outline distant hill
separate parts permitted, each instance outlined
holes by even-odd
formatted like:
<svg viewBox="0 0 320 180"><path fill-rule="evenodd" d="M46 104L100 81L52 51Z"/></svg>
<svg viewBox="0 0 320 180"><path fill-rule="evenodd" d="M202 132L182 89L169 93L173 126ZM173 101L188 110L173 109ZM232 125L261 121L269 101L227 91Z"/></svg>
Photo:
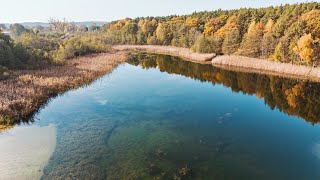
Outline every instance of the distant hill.
<svg viewBox="0 0 320 180"><path fill-rule="evenodd" d="M8 23L0 23L0 24L4 24L8 29L10 25L9 23Z"/></svg>
<svg viewBox="0 0 320 180"><path fill-rule="evenodd" d="M35 27L41 25L39 26L48 27L49 25L49 23L41 22L25 22L21 23L18 23L26 27ZM95 23L99 26L100 26L107 23L108 22L102 21L84 21L80 22L71 22L77 25L82 25L89 26L93 23ZM9 29L10 23L0 23L1 24L5 24Z"/></svg>
<svg viewBox="0 0 320 180"><path fill-rule="evenodd" d="M96 25L100 26L105 24L109 22L103 21L83 21L81 22L73 22L74 24L81 25L89 26L93 23L96 23Z"/></svg>

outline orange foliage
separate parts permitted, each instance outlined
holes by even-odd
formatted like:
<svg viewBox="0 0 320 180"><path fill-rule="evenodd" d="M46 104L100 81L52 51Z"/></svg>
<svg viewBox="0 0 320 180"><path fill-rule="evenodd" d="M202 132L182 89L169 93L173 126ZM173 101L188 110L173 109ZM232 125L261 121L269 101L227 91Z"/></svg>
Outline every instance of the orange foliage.
<svg viewBox="0 0 320 180"><path fill-rule="evenodd" d="M312 35L313 35L320 38L320 10L313 10L309 12L302 15L301 19L306 22L307 26L310 28Z"/></svg>
<svg viewBox="0 0 320 180"><path fill-rule="evenodd" d="M235 16L231 16L227 21L227 22L223 27L219 29L216 33L219 37L223 37L224 38L227 32L232 30L236 30L238 27L236 23L237 19L237 17Z"/></svg>
<svg viewBox="0 0 320 180"><path fill-rule="evenodd" d="M225 24L228 17L229 16L223 15L222 16L214 18L210 20L205 24L204 31L204 35L212 35L217 31Z"/></svg>
<svg viewBox="0 0 320 180"><path fill-rule="evenodd" d="M187 18L185 23L187 27L199 27L200 23L200 20L197 18L189 17Z"/></svg>

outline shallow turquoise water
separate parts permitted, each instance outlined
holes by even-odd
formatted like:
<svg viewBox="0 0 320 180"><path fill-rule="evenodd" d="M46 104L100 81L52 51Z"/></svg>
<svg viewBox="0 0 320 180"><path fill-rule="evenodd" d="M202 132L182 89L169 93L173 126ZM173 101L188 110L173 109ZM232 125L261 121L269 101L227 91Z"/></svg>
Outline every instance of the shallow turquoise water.
<svg viewBox="0 0 320 180"><path fill-rule="evenodd" d="M262 75L239 73L221 70L208 65L198 65L167 56L145 55L137 55L113 71L89 85L69 92L53 99L35 116L35 125L44 126L54 124L57 130L57 146L44 170L43 179L61 178L106 179L179 179L267 179L298 179L320 179L320 129L317 123L319 119L319 84Z"/></svg>

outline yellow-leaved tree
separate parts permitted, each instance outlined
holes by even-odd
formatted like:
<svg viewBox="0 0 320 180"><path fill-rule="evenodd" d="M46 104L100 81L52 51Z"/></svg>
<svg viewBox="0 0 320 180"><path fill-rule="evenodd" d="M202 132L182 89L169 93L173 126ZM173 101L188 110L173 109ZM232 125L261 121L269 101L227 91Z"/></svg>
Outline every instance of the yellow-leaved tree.
<svg viewBox="0 0 320 180"><path fill-rule="evenodd" d="M314 41L311 35L312 34L305 34L298 40L297 45L294 49L294 50L299 56L304 63L309 64L309 65L314 63L315 54L314 52L313 45Z"/></svg>
<svg viewBox="0 0 320 180"><path fill-rule="evenodd" d="M188 17L185 22L185 25L190 28L195 27L193 28L198 28L200 26L200 22L199 18L193 17Z"/></svg>
<svg viewBox="0 0 320 180"><path fill-rule="evenodd" d="M205 25L204 30L204 35L209 36L213 35L216 32L223 26L224 26L227 21L228 17L227 15L221 15L221 16L214 18L210 19Z"/></svg>

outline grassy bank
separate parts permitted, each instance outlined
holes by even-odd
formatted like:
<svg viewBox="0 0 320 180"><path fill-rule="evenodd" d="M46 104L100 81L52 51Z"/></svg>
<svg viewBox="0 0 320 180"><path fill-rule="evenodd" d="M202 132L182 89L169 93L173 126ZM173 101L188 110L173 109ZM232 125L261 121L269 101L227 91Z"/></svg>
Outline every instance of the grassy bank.
<svg viewBox="0 0 320 180"><path fill-rule="evenodd" d="M266 74L272 74L281 75L287 77L293 77L311 80L316 81L320 81L320 67L314 67L302 65L297 65L293 64L276 62L268 60L238 56L218 56L211 61L213 65L230 69L231 67L233 70L237 69L241 71L252 72L256 72Z"/></svg>
<svg viewBox="0 0 320 180"><path fill-rule="evenodd" d="M259 73L266 74L270 74L279 75L287 77L291 77L307 79L315 81L320 81L320 67L315 68L310 66L289 64L290 63L284 63L276 62L268 60L238 56L229 56L225 55L221 56L214 56L214 54L208 54L194 53L190 50L186 48L182 48L169 46L158 46L142 45L138 46L134 45L123 45L119 46L115 46L112 48L119 50L125 50L138 51L152 53L161 54L165 54L175 56L196 62L207 62L211 63L215 66L217 66L228 69L240 71Z"/></svg>
<svg viewBox="0 0 320 180"><path fill-rule="evenodd" d="M68 90L89 83L98 77L113 70L116 66L126 60L126 52L118 52L116 53L107 53L76 58L69 61L64 66L52 66L46 69L36 70L26 70L17 72L7 79L0 81L0 106L0 129L18 123L36 111L51 97Z"/></svg>
<svg viewBox="0 0 320 180"><path fill-rule="evenodd" d="M114 49L119 50L127 50L145 52L159 54L171 55L173 56L180 57L187 60L198 62L206 62L210 63L210 62L216 55L213 53L208 54L202 53L196 53L187 48L175 47L171 46L167 46L147 45L119 45L117 46L113 46Z"/></svg>

